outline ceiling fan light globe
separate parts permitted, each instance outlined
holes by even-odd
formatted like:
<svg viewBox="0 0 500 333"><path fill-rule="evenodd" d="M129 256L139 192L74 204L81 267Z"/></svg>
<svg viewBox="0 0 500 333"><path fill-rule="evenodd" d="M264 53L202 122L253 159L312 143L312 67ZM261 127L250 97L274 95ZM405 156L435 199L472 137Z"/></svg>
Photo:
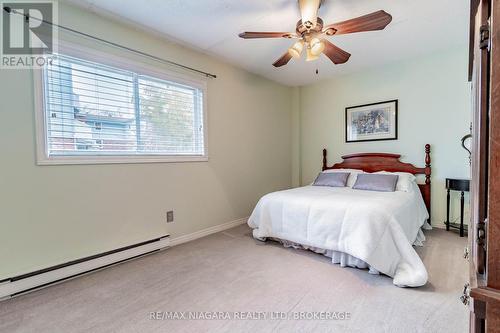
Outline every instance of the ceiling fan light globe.
<svg viewBox="0 0 500 333"><path fill-rule="evenodd" d="M291 48L288 51L290 55L294 58L299 58L300 56L300 55L295 49Z"/></svg>
<svg viewBox="0 0 500 333"><path fill-rule="evenodd" d="M311 54L315 56L319 56L323 51L325 47L325 45L322 41L317 38L313 38L310 43L310 46Z"/></svg>
<svg viewBox="0 0 500 333"><path fill-rule="evenodd" d="M315 54L312 53L311 48L307 48L306 61L313 61L318 59L319 57L319 55Z"/></svg>
<svg viewBox="0 0 500 333"><path fill-rule="evenodd" d="M299 41L295 43L288 51L291 56L295 58L300 58L300 56L303 50L303 42Z"/></svg>

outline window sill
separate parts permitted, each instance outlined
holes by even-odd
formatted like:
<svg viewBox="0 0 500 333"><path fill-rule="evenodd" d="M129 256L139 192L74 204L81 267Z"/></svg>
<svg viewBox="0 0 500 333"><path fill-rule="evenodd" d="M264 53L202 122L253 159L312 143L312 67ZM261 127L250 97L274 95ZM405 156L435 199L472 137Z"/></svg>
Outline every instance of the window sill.
<svg viewBox="0 0 500 333"><path fill-rule="evenodd" d="M76 165L109 164L125 164L148 163L172 163L195 162L208 162L208 156L184 156L180 155L172 156L163 156L145 155L143 156L57 156L38 158L37 165L43 166L48 165Z"/></svg>

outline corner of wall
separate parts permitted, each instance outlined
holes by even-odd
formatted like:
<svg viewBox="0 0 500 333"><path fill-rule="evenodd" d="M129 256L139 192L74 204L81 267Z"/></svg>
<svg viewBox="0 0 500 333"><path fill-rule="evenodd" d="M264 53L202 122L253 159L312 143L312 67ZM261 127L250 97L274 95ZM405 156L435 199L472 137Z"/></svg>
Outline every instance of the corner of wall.
<svg viewBox="0 0 500 333"><path fill-rule="evenodd" d="M292 118L291 122L292 128L291 134L292 138L292 143L291 147L292 151L292 187L297 187L301 185L301 149L300 116L300 87L293 87L291 97L291 106Z"/></svg>

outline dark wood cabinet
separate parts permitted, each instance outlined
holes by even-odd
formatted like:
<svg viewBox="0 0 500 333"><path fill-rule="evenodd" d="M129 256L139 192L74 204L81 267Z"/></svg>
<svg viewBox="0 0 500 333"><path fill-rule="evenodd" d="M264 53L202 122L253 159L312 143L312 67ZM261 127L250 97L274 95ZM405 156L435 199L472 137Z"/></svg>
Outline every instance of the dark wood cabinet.
<svg viewBox="0 0 500 333"><path fill-rule="evenodd" d="M471 0L470 53L469 77L472 83L473 108L471 172L470 192L471 196L471 219L469 227L470 271L470 284L465 286L462 300L470 305L470 318L471 332L500 332L500 0Z"/></svg>

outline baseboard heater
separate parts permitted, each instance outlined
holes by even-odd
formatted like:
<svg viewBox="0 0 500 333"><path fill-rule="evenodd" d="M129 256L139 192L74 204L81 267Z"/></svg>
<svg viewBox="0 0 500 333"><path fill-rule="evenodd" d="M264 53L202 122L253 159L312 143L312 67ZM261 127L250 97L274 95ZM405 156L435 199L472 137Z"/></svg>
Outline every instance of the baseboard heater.
<svg viewBox="0 0 500 333"><path fill-rule="evenodd" d="M70 279L85 274L149 254L162 250L170 246L170 237L168 235L128 246L79 259L18 276L0 280L0 300L13 297Z"/></svg>

